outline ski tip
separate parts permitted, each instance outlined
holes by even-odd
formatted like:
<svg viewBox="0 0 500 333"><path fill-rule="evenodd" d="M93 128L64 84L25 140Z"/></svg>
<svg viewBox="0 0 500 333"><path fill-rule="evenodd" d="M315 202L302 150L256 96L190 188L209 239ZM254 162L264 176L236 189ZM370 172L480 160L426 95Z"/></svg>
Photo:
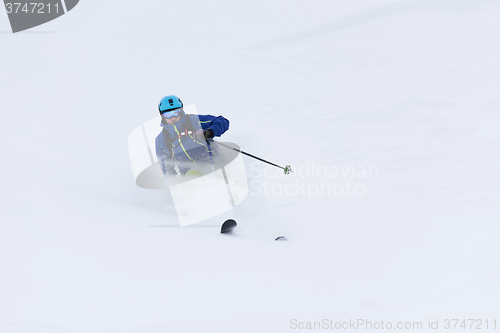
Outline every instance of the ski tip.
<svg viewBox="0 0 500 333"><path fill-rule="evenodd" d="M222 224L221 229L221 233L227 233L232 231L237 225L236 221L232 219L228 219Z"/></svg>
<svg viewBox="0 0 500 333"><path fill-rule="evenodd" d="M285 241L288 239L284 236L279 236L274 240L277 241Z"/></svg>

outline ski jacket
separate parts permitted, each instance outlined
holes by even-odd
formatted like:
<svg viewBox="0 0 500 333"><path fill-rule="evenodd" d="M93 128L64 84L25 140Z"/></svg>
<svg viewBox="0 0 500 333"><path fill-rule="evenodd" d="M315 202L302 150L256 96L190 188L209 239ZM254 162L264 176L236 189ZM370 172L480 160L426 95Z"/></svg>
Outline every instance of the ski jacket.
<svg viewBox="0 0 500 333"><path fill-rule="evenodd" d="M209 144L194 139L194 131L201 129L212 129L216 137L219 137L229 129L229 121L225 118L221 116L203 115L191 115L183 113L181 119L176 123L169 125L162 119L161 125L163 131L155 138L156 154L157 158L164 174L166 173L175 174L175 164L177 164L182 175L184 174L191 168L186 166L192 163L203 162L210 163L213 152Z"/></svg>

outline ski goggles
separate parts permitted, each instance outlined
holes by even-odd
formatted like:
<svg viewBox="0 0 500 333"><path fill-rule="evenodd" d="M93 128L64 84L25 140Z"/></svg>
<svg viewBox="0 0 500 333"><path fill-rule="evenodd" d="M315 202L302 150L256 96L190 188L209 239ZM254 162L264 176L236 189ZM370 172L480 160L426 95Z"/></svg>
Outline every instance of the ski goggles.
<svg viewBox="0 0 500 333"><path fill-rule="evenodd" d="M183 110L181 109L183 108L177 108L179 109L170 110L162 112L162 116L168 119L179 116Z"/></svg>

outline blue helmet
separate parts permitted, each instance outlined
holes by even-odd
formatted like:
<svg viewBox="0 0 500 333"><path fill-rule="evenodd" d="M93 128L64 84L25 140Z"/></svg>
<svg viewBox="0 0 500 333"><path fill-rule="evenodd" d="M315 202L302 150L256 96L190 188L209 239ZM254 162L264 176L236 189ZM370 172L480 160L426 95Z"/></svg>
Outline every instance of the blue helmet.
<svg viewBox="0 0 500 333"><path fill-rule="evenodd" d="M159 103L158 107L160 114L161 114L166 111L177 109L183 107L183 104L180 98L174 95L170 95L162 98Z"/></svg>

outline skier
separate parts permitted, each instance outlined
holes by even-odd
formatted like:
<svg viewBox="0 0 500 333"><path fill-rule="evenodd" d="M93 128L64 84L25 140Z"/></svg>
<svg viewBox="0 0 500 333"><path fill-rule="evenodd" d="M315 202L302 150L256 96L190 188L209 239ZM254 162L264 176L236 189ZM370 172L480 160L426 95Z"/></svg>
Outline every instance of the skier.
<svg viewBox="0 0 500 333"><path fill-rule="evenodd" d="M229 121L222 116L202 115L196 115L186 114L183 109L183 104L180 98L173 95L162 97L158 106L161 117L162 132L155 138L156 148L156 155L164 175L169 176L175 176L177 173L175 166L177 165L181 175L185 176L200 175L209 171L213 165L213 159L216 155L216 151L213 144L206 140L219 137L229 129Z"/></svg>

